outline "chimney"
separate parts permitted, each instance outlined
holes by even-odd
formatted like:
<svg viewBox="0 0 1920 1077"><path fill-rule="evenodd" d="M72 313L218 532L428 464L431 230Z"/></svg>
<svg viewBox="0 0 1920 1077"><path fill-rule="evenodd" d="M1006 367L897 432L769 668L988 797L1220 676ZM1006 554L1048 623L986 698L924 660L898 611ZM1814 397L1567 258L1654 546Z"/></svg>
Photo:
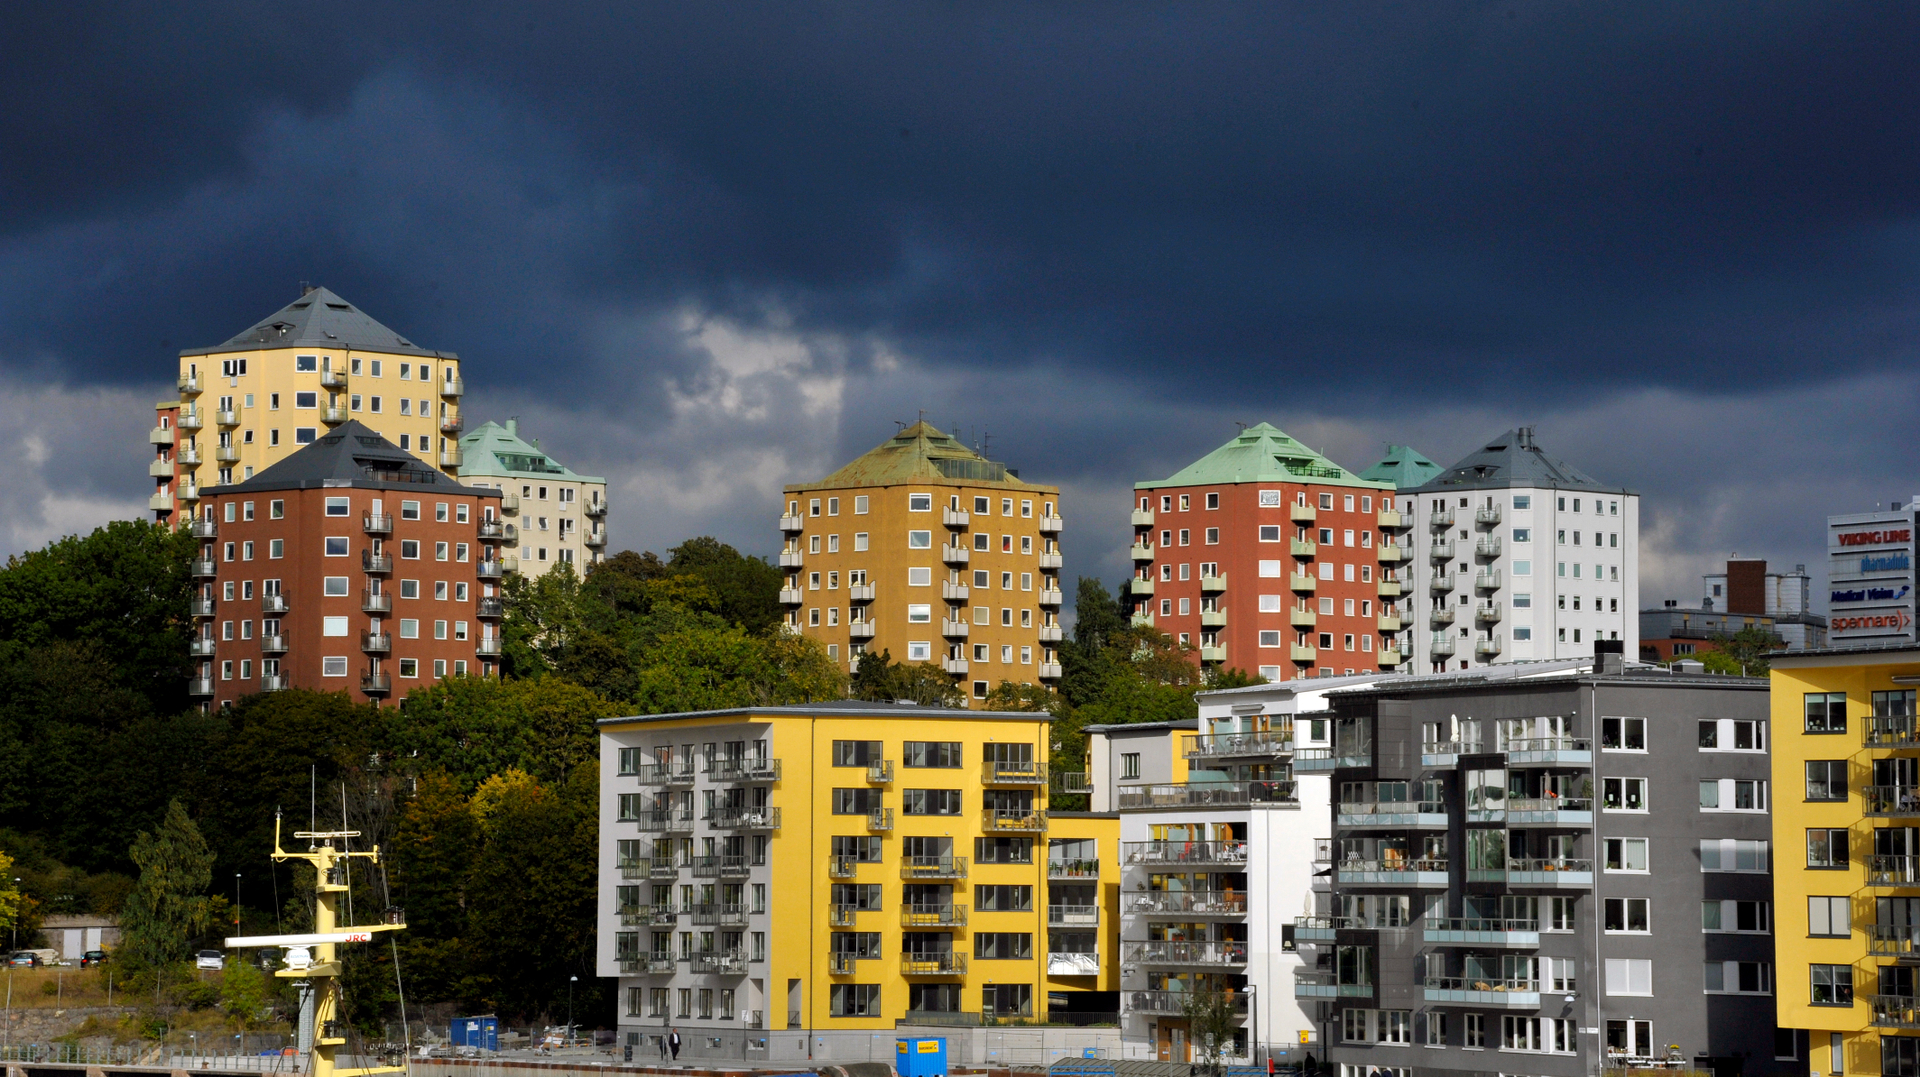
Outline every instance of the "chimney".
<svg viewBox="0 0 1920 1077"><path fill-rule="evenodd" d="M304 297L311 294L317 288L306 281L301 281L301 296Z"/></svg>
<svg viewBox="0 0 1920 1077"><path fill-rule="evenodd" d="M1595 640L1593 644L1594 652L1594 673L1604 675L1620 675L1624 673L1625 665L1624 647L1625 640Z"/></svg>
<svg viewBox="0 0 1920 1077"><path fill-rule="evenodd" d="M506 432L510 437L517 436L517 417L508 417L504 424Z"/></svg>

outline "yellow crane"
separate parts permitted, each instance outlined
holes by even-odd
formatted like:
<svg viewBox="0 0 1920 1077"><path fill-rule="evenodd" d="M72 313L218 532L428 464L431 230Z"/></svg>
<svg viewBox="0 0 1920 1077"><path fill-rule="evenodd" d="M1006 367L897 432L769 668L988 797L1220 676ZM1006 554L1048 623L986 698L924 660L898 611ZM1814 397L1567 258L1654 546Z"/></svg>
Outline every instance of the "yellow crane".
<svg viewBox="0 0 1920 1077"><path fill-rule="evenodd" d="M349 866L353 857L365 858L377 865L380 851L377 845L369 852L347 851L345 842L361 833L351 830L294 832L294 837L310 842L306 852L287 852L280 847L280 820L276 813L273 861L304 860L316 869L316 895L312 933L227 938L227 948L286 947L285 966L274 973L275 977L310 981L314 1005L311 1077L359 1077L363 1075L406 1072L406 1065L336 1068L335 1051L346 1043L344 1024L339 1017L341 964L335 949L339 944L371 941L376 932L402 930L405 916L396 909L388 909L381 924L342 927L338 922L338 896L349 891Z"/></svg>

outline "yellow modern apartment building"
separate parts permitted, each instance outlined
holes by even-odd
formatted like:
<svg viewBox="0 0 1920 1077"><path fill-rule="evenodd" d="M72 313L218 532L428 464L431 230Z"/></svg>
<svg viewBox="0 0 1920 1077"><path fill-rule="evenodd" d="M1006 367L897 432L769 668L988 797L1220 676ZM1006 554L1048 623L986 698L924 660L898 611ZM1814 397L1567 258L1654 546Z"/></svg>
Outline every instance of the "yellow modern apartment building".
<svg viewBox="0 0 1920 1077"><path fill-rule="evenodd" d="M149 506L163 521L178 509L190 514L202 489L244 481L352 418L429 464L455 476L460 464L461 399L465 391L457 355L420 347L325 288L306 287L296 301L222 344L180 352L176 398L158 402L150 474L156 483Z"/></svg>
<svg viewBox="0 0 1920 1077"><path fill-rule="evenodd" d="M693 1058L864 1060L877 1037L890 1054L895 1026L1111 1022L1117 1009L1118 817L1048 812L1047 715L841 701L830 703L603 720L598 968L620 984L619 1022L625 1043L640 1046L676 1027Z"/></svg>
<svg viewBox="0 0 1920 1077"><path fill-rule="evenodd" d="M844 668L855 669L861 654L887 652L895 662L939 663L971 701L982 699L1000 682L1054 684L1059 680L1061 531L1058 487L1032 484L923 421L911 426L822 480L786 486L786 507L778 523L785 539L779 562L787 577L780 595L789 629L818 639Z"/></svg>
<svg viewBox="0 0 1920 1077"><path fill-rule="evenodd" d="M1920 880L1920 730L1915 717L1915 690L1920 684L1920 647L1906 643L1891 646L1795 652L1772 655L1773 804L1777 1023L1776 1067L1791 1059L1796 1073L1910 1076L1920 1072Z"/></svg>

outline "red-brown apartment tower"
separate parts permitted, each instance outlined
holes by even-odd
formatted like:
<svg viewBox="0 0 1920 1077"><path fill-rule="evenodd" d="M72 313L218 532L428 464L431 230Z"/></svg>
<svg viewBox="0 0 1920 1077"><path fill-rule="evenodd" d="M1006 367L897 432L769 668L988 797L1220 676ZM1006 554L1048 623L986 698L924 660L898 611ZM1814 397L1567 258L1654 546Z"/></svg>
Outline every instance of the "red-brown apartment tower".
<svg viewBox="0 0 1920 1077"><path fill-rule="evenodd" d="M220 707L257 692L297 688L346 692L357 702L404 698L408 690L449 676L493 674L500 658L501 580L512 564L498 553L508 535L497 490L464 486L359 423L350 420L246 482L206 490L190 527L201 543L190 570L195 579L192 654L197 668L189 688L193 697Z"/></svg>
<svg viewBox="0 0 1920 1077"><path fill-rule="evenodd" d="M1270 425L1262 422L1165 480L1135 483L1133 571L1128 599L1134 616L1197 648L1202 663L1240 668L1271 680L1396 670L1400 665L1398 600L1403 549L1391 541L1404 524L1393 506L1393 484L1359 478Z"/></svg>

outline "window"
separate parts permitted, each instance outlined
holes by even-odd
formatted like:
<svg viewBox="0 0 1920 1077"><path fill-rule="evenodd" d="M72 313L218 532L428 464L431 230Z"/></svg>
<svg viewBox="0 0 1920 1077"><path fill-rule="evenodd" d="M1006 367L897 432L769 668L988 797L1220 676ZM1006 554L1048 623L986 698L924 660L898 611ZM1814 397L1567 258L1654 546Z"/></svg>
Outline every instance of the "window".
<svg viewBox="0 0 1920 1077"><path fill-rule="evenodd" d="M907 609L909 623L931 623L931 604L908 604Z"/></svg>
<svg viewBox="0 0 1920 1077"><path fill-rule="evenodd" d="M909 530L908 535L908 549L931 549L931 531L923 530Z"/></svg>
<svg viewBox="0 0 1920 1077"><path fill-rule="evenodd" d="M1821 869L1844 869L1849 865L1848 832L1845 828L1809 828L1807 832L1807 867Z"/></svg>
<svg viewBox="0 0 1920 1077"><path fill-rule="evenodd" d="M842 1017L870 1017L879 1015L880 1003L880 984L832 984L830 990L830 1015Z"/></svg>
<svg viewBox="0 0 1920 1077"><path fill-rule="evenodd" d="M1805 762L1806 782L1806 799L1810 801L1843 801L1847 799L1847 763L1843 760L1814 760Z"/></svg>
<svg viewBox="0 0 1920 1077"><path fill-rule="evenodd" d="M1647 751L1645 718L1603 717L1601 721L1601 747L1607 750L1636 751Z"/></svg>
<svg viewBox="0 0 1920 1077"><path fill-rule="evenodd" d="M1711 779L1699 781L1699 797L1701 811L1764 811L1766 807L1766 782L1756 780Z"/></svg>
<svg viewBox="0 0 1920 1077"><path fill-rule="evenodd" d="M1029 960L1032 956L1032 934L1024 932L980 932L975 935L976 944L975 957L982 960Z"/></svg>
<svg viewBox="0 0 1920 1077"><path fill-rule="evenodd" d="M903 815L959 815L961 811L961 791L956 789L904 789L903 794Z"/></svg>
<svg viewBox="0 0 1920 1077"><path fill-rule="evenodd" d="M1550 932L1573 932L1575 923L1575 897L1551 897L1548 907L1549 916L1541 929Z"/></svg>
<svg viewBox="0 0 1920 1077"><path fill-rule="evenodd" d="M879 791L862 788L833 788L832 793L832 813L843 815L864 815L881 806L881 796Z"/></svg>
<svg viewBox="0 0 1920 1077"><path fill-rule="evenodd" d="M1484 1019L1485 1015L1477 1013L1469 1013L1464 1015L1464 1032L1463 1045L1469 1048L1484 1048L1485 1044Z"/></svg>
<svg viewBox="0 0 1920 1077"><path fill-rule="evenodd" d="M903 766L910 768L958 768L962 766L962 746L960 742L924 742L908 741L903 744Z"/></svg>
<svg viewBox="0 0 1920 1077"><path fill-rule="evenodd" d="M344 615L336 615L322 617L323 637L345 637L349 635L349 618Z"/></svg>
<svg viewBox="0 0 1920 1077"><path fill-rule="evenodd" d="M1602 778L1602 810L1642 812L1647 810L1646 794L1647 790L1647 778Z"/></svg>
<svg viewBox="0 0 1920 1077"><path fill-rule="evenodd" d="M1843 896L1809 896L1808 901L1808 935L1820 937L1849 937L1851 933L1850 899ZM1719 906L1720 902L1707 902L1708 906Z"/></svg>
<svg viewBox="0 0 1920 1077"><path fill-rule="evenodd" d="M349 594L349 578L344 576L329 576L323 578L323 594L328 597L342 597Z"/></svg>
<svg viewBox="0 0 1920 1077"><path fill-rule="evenodd" d="M883 745L881 741L834 740L832 744L832 765L836 767L864 767L883 758Z"/></svg>
<svg viewBox="0 0 1920 1077"><path fill-rule="evenodd" d="M1605 990L1607 995L1652 995L1652 961L1648 959L1607 958L1605 962Z"/></svg>
<svg viewBox="0 0 1920 1077"><path fill-rule="evenodd" d="M1805 731L1810 734L1844 734L1846 730L1845 693L1807 693L1804 698L1805 704Z"/></svg>
<svg viewBox="0 0 1920 1077"><path fill-rule="evenodd" d="M1032 897L1033 887L1029 885L977 885L975 889L975 907L977 911L1033 911Z"/></svg>
<svg viewBox="0 0 1920 1077"><path fill-rule="evenodd" d="M400 515L402 520L421 520L421 503L417 501L403 500L401 504L401 511Z"/></svg>
<svg viewBox="0 0 1920 1077"><path fill-rule="evenodd" d="M910 493L909 498L909 512L930 512L932 508L932 493Z"/></svg>
<svg viewBox="0 0 1920 1077"><path fill-rule="evenodd" d="M1704 839L1700 842L1702 871L1749 872L1763 873L1769 870L1768 861L1768 843L1764 841L1725 839Z"/></svg>
<svg viewBox="0 0 1920 1077"><path fill-rule="evenodd" d="M1644 838L1608 838L1603 842L1605 870L1611 872L1631 872L1644 873L1648 871L1648 841Z"/></svg>
<svg viewBox="0 0 1920 1077"><path fill-rule="evenodd" d="M1722 962L1707 962L1705 966L1705 989L1708 993L1771 994L1771 965L1763 962L1726 961ZM1851 986L1849 981L1847 992L1850 1004Z"/></svg>
<svg viewBox="0 0 1920 1077"><path fill-rule="evenodd" d="M1022 837L980 837L975 840L975 861L981 864L1032 864L1032 848L1030 839Z"/></svg>
<svg viewBox="0 0 1920 1077"><path fill-rule="evenodd" d="M1702 903L1702 932L1764 934L1770 932L1770 904L1764 901L1710 900Z"/></svg>
<svg viewBox="0 0 1920 1077"><path fill-rule="evenodd" d="M1258 540L1264 543L1281 541L1281 528L1277 525L1261 525L1258 529Z"/></svg>
<svg viewBox="0 0 1920 1077"><path fill-rule="evenodd" d="M312 409L317 407L317 392L295 392L295 409Z"/></svg>
<svg viewBox="0 0 1920 1077"><path fill-rule="evenodd" d="M1810 969L1810 1003L1814 1005L1841 1006L1853 1006L1852 966L1848 965L1826 964L1811 964ZM1709 964L1708 991L1715 990L1713 971L1717 963ZM1721 979L1724 985L1724 972Z"/></svg>
<svg viewBox="0 0 1920 1077"><path fill-rule="evenodd" d="M400 639L419 639L419 619L403 618L400 621Z"/></svg>
<svg viewBox="0 0 1920 1077"><path fill-rule="evenodd" d="M1649 898L1606 898L1604 902L1604 930L1609 933L1649 933Z"/></svg>
<svg viewBox="0 0 1920 1077"><path fill-rule="evenodd" d="M1141 775L1140 765L1141 753L1121 753L1121 779L1126 780L1138 780Z"/></svg>

